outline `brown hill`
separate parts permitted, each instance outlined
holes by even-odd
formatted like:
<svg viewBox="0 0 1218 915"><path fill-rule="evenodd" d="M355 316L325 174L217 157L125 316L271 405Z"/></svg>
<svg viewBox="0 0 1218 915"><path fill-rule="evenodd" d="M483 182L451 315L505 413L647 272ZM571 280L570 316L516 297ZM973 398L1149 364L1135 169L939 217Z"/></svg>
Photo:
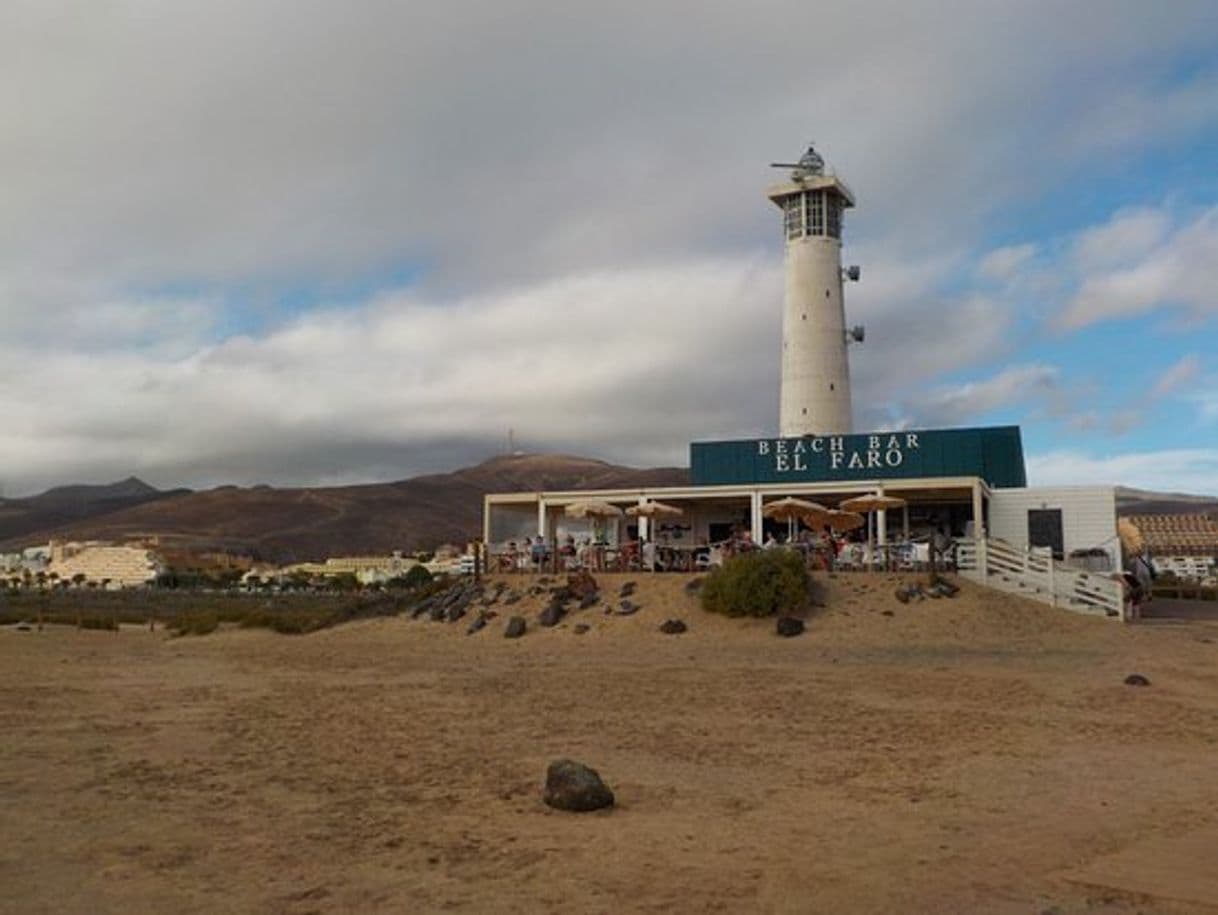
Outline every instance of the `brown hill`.
<svg viewBox="0 0 1218 915"><path fill-rule="evenodd" d="M35 496L16 499L0 499L0 543L13 541L35 532L112 513L127 508L183 494L189 490L160 491L133 476L125 480L106 485L74 485L57 487Z"/></svg>
<svg viewBox="0 0 1218 915"><path fill-rule="evenodd" d="M680 468L635 469L590 459L557 455L501 456L452 473L422 476L394 483L325 488L221 487L206 491L169 494L151 502L65 523L54 523L0 539L0 548L14 548L47 542L50 538L118 540L156 536L166 545L181 549L237 553L277 562L301 561L343 554L384 554L396 549L409 552L447 542L462 542L479 534L483 494L492 492L677 485L687 482L689 472Z"/></svg>

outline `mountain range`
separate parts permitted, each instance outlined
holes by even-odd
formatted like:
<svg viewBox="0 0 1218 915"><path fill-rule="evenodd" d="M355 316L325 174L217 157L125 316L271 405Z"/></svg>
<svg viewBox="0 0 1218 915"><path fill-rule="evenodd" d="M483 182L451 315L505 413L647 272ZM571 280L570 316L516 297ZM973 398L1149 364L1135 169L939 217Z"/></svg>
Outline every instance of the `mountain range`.
<svg viewBox="0 0 1218 915"><path fill-rule="evenodd" d="M58 487L25 499L0 499L0 552L45 543L50 539L119 541L156 536L163 546L181 551L229 553L279 563L320 559L330 555L385 554L395 549L409 553L447 542L462 543L480 534L483 496L491 492L628 488L688 484L687 468L630 468L592 459L562 455L497 456L470 468L387 483L322 488L222 487L197 492L186 489L159 490L133 477L105 486L78 485ZM1218 512L1218 498L1117 488L1118 514Z"/></svg>
<svg viewBox="0 0 1218 915"><path fill-rule="evenodd" d="M185 490L160 491L134 478L105 486L65 486L25 499L0 500L0 552L47 542L51 539L120 541L156 536L165 547L200 552L227 552L280 563L320 559L333 555L386 554L393 550L411 552L447 542L462 543L480 534L483 495L489 492L629 488L688 483L688 471L681 468L636 469L585 458L560 455L498 456L475 466L449 473L421 476L397 482L324 488L222 487L196 492Z"/></svg>

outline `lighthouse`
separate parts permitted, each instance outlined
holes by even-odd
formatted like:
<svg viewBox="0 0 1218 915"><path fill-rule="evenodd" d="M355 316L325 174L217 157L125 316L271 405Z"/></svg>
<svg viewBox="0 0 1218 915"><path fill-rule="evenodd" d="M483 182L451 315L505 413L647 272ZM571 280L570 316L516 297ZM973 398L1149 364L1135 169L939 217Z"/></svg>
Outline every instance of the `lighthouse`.
<svg viewBox="0 0 1218 915"><path fill-rule="evenodd" d="M853 429L847 343L863 341L863 328L846 329L843 292L844 279L858 280L860 270L853 266L843 271L841 260L841 240L844 210L854 206L854 197L844 182L826 171L824 161L811 145L797 163L774 163L774 167L790 168L789 180L768 188L766 196L782 210L785 239L785 287L783 316L780 403L780 435L784 437L851 433Z"/></svg>

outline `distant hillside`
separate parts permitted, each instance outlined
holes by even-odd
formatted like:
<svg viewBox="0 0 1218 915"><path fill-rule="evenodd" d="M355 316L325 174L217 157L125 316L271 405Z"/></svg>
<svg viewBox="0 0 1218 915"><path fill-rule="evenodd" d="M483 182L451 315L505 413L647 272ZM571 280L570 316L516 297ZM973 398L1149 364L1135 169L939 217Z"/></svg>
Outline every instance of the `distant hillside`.
<svg viewBox="0 0 1218 915"><path fill-rule="evenodd" d="M688 482L688 471L678 468L634 469L583 458L555 455L502 456L452 473L423 476L394 483L327 488L222 487L202 492L187 492L106 513L3 536L0 548L25 546L51 539L122 539L156 534L168 545L195 550L220 550L277 562L300 561L339 554L384 553L397 549L408 551L431 548L442 542L462 542L480 533L483 494L492 492L678 485Z"/></svg>
<svg viewBox="0 0 1218 915"><path fill-rule="evenodd" d="M1218 514L1218 497L1156 492L1124 487L1116 487L1118 515L1151 514Z"/></svg>
<svg viewBox="0 0 1218 915"><path fill-rule="evenodd" d="M133 476L124 480L106 485L77 485L57 487L35 496L17 499L0 499L0 542L7 542L37 532L114 513L128 508L183 495L190 490L160 491Z"/></svg>

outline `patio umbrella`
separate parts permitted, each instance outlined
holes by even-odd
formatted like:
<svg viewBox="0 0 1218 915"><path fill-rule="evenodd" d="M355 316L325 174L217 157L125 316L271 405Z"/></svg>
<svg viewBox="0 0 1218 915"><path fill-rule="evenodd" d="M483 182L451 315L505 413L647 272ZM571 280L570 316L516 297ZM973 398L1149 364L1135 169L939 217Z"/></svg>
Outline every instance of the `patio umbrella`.
<svg viewBox="0 0 1218 915"><path fill-rule="evenodd" d="M828 523L832 530L842 532L854 530L865 525L865 520L863 515L851 511L831 510L829 514Z"/></svg>
<svg viewBox="0 0 1218 915"><path fill-rule="evenodd" d="M902 507L907 504L906 500L896 497L879 494L868 494L845 500L840 504L840 509L849 512L860 512L865 513Z"/></svg>
<svg viewBox="0 0 1218 915"><path fill-rule="evenodd" d="M1144 539L1140 530L1135 523L1128 518L1120 518L1117 527L1119 540L1126 553L1130 556L1140 554L1144 547Z"/></svg>
<svg viewBox="0 0 1218 915"><path fill-rule="evenodd" d="M570 503L564 509L566 515L570 517L593 520L593 540L601 541L605 539L605 533L600 528L600 523L609 518L615 518L623 516L623 511L616 506L606 502L595 500L587 500Z"/></svg>
<svg viewBox="0 0 1218 915"><path fill-rule="evenodd" d="M669 517L683 515L684 511L679 507L659 502L651 501L631 506L624 511L626 515L638 517Z"/></svg>
<svg viewBox="0 0 1218 915"><path fill-rule="evenodd" d="M869 555L875 556L872 548L871 513L905 506L907 502L903 499L878 493L871 493L845 500L840 503L840 509L851 512L862 512L868 514L868 537L867 542Z"/></svg>
<svg viewBox="0 0 1218 915"><path fill-rule="evenodd" d="M574 518L598 518L621 517L624 512L618 507L603 501L589 500L570 503L565 508L565 514Z"/></svg>
<svg viewBox="0 0 1218 915"><path fill-rule="evenodd" d="M628 507L625 512L628 516L637 517L654 518L679 516L685 513L682 508L655 501L649 501ZM654 535L649 526L649 538L653 539Z"/></svg>
<svg viewBox="0 0 1218 915"><path fill-rule="evenodd" d="M823 519L827 519L830 510L821 504L791 497L787 497L768 504L763 507L762 512L764 517L777 520L787 519L788 523L788 541L793 540L795 520L800 518L814 527L824 523Z"/></svg>

